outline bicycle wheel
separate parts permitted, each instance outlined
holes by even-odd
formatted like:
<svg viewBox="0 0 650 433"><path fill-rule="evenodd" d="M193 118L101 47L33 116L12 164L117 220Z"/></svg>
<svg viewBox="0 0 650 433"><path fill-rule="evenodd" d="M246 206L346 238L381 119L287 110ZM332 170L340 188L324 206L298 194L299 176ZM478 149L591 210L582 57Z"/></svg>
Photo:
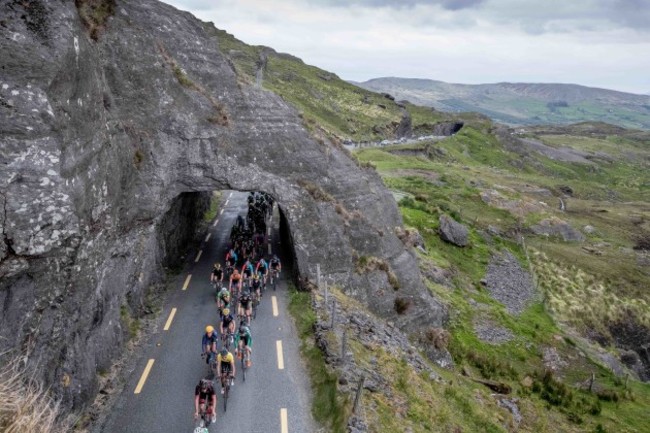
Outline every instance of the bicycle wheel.
<svg viewBox="0 0 650 433"><path fill-rule="evenodd" d="M227 410L227 403L230 386L229 383L229 379L225 379L227 380L227 383L224 389L224 393L223 397L224 403L224 412L228 411Z"/></svg>
<svg viewBox="0 0 650 433"><path fill-rule="evenodd" d="M245 382L246 378L246 355L244 355L243 357L242 355L241 364L242 374L243 382Z"/></svg>
<svg viewBox="0 0 650 433"><path fill-rule="evenodd" d="M252 312L253 320L255 320L256 319L256 315L257 311L258 302L259 301L255 300L253 302Z"/></svg>

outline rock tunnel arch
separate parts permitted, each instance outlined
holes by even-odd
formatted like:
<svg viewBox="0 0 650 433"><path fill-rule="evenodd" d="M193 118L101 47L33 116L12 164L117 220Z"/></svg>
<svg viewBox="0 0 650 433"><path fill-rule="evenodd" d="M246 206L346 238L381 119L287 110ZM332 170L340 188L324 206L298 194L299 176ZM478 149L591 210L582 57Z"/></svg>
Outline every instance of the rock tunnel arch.
<svg viewBox="0 0 650 433"><path fill-rule="evenodd" d="M208 34L200 21L171 7L146 0L141 2L124 2L98 40L88 39L73 2L57 2L48 18L47 40L34 39L28 29L16 29L28 39L7 39L11 56L2 56L6 92L17 92L10 112L0 111L9 121L0 123L5 140L0 167L0 222L4 239L0 245L0 351L32 344L38 349L33 362L67 407L87 405L97 391L97 371L106 368L124 348L126 337L120 323L124 303L138 304L147 288L161 277L163 256L157 226L180 194L218 190L267 191L281 204L285 231L290 233L297 279L314 282L317 263L323 274L366 305L370 311L404 326L440 325L446 315L422 283L416 257L397 237L396 229L402 222L396 203L374 170L361 168L344 149L310 124L279 96L244 82L220 50L217 38ZM358 257L380 257L393 272L399 287L396 291L382 271L359 273L355 268ZM408 314L398 315L393 304L397 295L413 299ZM22 20L8 20L12 26L21 26ZM39 73L25 74L26 67Z"/></svg>

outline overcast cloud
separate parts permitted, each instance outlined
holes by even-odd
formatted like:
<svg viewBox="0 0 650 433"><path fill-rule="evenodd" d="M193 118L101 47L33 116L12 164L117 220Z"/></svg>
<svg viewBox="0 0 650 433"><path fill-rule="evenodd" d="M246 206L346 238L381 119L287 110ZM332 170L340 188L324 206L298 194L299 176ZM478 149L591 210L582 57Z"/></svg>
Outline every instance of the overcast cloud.
<svg viewBox="0 0 650 433"><path fill-rule="evenodd" d="M650 0L281 0L166 0L177 8L189 11L204 21L210 21L247 43L264 45L298 56L308 63L336 73L343 78L358 81L384 76L427 78L457 83L518 82L556 82L573 83L639 93L650 93Z"/></svg>

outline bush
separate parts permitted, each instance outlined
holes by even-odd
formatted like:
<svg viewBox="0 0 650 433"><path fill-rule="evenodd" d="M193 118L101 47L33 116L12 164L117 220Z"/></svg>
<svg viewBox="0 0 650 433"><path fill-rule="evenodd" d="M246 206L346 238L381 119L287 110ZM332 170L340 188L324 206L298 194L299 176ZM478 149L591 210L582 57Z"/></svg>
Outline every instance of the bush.
<svg viewBox="0 0 650 433"><path fill-rule="evenodd" d="M401 315L402 314L403 314L407 311L410 306L412 302L410 299L401 297L396 297L394 303L394 307L397 313Z"/></svg>

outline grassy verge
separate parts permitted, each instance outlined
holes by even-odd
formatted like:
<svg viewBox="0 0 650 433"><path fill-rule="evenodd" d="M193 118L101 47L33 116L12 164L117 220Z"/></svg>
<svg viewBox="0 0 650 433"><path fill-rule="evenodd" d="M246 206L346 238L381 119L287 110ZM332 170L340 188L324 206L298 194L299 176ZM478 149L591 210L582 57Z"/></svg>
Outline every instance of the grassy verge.
<svg viewBox="0 0 650 433"><path fill-rule="evenodd" d="M305 361L308 373L312 384L313 394L312 412L316 421L325 426L333 433L345 433L348 412L346 408L348 402L337 391L337 376L329 370L326 364L321 350L315 346L314 337L314 325L317 319L311 304L311 293L298 291L291 286L290 291L289 311L294 319L301 341L301 353Z"/></svg>
<svg viewBox="0 0 650 433"><path fill-rule="evenodd" d="M212 222L216 217L219 210L219 206L222 194L220 191L214 191L211 196L209 209L204 213L203 220L207 223Z"/></svg>
<svg viewBox="0 0 650 433"><path fill-rule="evenodd" d="M61 420L58 402L51 398L46 388L26 370L22 363L22 357L15 357L11 358L8 354L0 355L0 431L8 433L19 433L23 432L38 433L61 433L68 432L70 427L65 420ZM71 380L67 376L62 379L64 386Z"/></svg>

